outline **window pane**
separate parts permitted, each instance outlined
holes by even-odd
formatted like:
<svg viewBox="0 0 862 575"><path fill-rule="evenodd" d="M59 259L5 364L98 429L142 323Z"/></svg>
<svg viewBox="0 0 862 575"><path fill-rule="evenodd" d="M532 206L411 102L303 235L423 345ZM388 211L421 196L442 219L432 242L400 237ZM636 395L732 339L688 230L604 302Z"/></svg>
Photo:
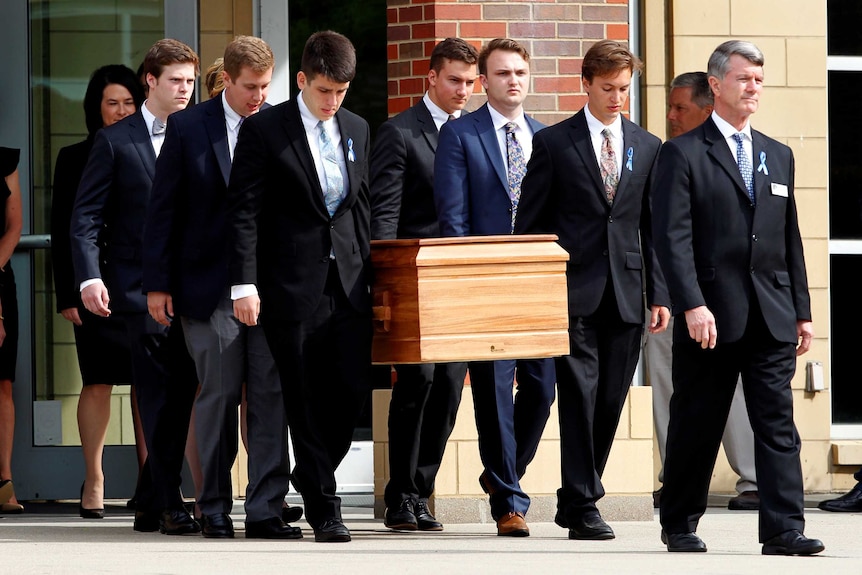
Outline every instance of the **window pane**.
<svg viewBox="0 0 862 575"><path fill-rule="evenodd" d="M858 131L862 123L862 108L847 103L856 101L862 90L862 72L841 72L833 71L829 73L828 97L829 133L829 155L830 175L829 184L830 238L835 239L862 239L862 152L858 140Z"/></svg>
<svg viewBox="0 0 862 575"><path fill-rule="evenodd" d="M828 0L827 7L828 54L832 56L845 56L862 55L862 7L862 3L857 0Z"/></svg>
<svg viewBox="0 0 862 575"><path fill-rule="evenodd" d="M831 375L832 386L831 393L833 414L832 418L833 424L862 424L862 388L858 366L859 347L858 327L862 321L862 308L858 306L859 286L858 278L862 265L862 255L832 255L831 260L831 271L830 286L832 315L830 341L832 350Z"/></svg>

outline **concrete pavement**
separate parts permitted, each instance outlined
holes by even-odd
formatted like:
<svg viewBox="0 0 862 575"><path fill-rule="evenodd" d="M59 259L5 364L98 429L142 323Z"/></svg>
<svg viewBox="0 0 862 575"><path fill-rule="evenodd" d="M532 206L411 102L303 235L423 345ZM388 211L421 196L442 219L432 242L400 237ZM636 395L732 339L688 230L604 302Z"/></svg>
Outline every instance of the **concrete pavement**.
<svg viewBox="0 0 862 575"><path fill-rule="evenodd" d="M305 539L297 541L244 540L241 530L244 518L239 504L232 515L238 531L235 540L210 540L195 536L172 537L132 532L132 515L116 502L110 502L105 520L84 520L77 517L75 503L44 512L35 510L19 516L0 516L0 575L51 574L245 574L290 573L385 574L516 573L548 575L558 573L623 574L727 574L786 575L824 573L834 575L862 573L862 514L836 514L807 509L807 535L823 539L827 550L818 557L764 557L757 541L757 512L734 512L710 507L698 531L710 550L704 554L670 554L660 545L658 519L644 522L611 522L618 538L611 541L589 542L567 540L565 531L550 523L530 523L531 537L518 539L497 537L492 524L447 525L442 533L392 533L366 508L348 508L344 520L354 535L351 544L316 544L306 522L296 523L304 529Z"/></svg>

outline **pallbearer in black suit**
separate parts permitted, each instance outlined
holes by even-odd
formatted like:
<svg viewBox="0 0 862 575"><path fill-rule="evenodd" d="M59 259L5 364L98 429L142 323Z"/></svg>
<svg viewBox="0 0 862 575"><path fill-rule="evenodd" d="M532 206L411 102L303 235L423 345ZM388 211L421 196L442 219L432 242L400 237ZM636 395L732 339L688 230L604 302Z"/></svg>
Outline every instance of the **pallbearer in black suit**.
<svg viewBox="0 0 862 575"><path fill-rule="evenodd" d="M708 79L714 95L714 112L703 125L663 144L657 168L654 205L656 247L677 317L674 332L673 384L661 506L662 539L669 551L706 551L706 546L695 532L706 507L708 487L739 374L755 439L755 463L760 497L759 534L763 554L808 555L823 551L823 543L804 536L803 483L800 461L800 439L793 421L791 382L798 356L808 351L813 334L805 265L795 203L793 154L788 147L750 128L749 116L757 111L764 78L762 52L750 42L731 40L720 45L709 58Z"/></svg>
<svg viewBox="0 0 862 575"><path fill-rule="evenodd" d="M634 73L642 68L639 59L618 42L606 40L594 44L583 57L582 80L589 101L582 111L568 119L535 135L534 148L522 186L521 204L515 224L515 233L555 233L571 257L567 265L570 355L556 359L561 446L562 486L558 492L557 524L569 529L569 539L614 539L614 532L601 517L595 502L605 495L601 481L621 412L636 367L645 314L643 292L651 309L649 331L658 333L667 327L669 301L654 257L650 220L650 197L652 173L661 141L622 116Z"/></svg>
<svg viewBox="0 0 862 575"><path fill-rule="evenodd" d="M372 239L417 238L440 236L433 194L433 169L439 129L446 122L460 117L474 89L478 51L460 38L446 38L432 50L428 75L428 90L421 101L382 125L378 131L370 163L371 223ZM460 403L467 367L467 363L440 363L436 364L396 365L397 381L393 388L389 414L389 466L390 478L385 490L385 526L398 530L442 530L442 525L429 513L428 502L447 442L452 430Z"/></svg>
<svg viewBox="0 0 862 575"><path fill-rule="evenodd" d="M336 494L335 469L349 450L356 421L369 390L368 373L371 344L370 257L370 216L368 182L370 131L365 120L340 107L355 73L355 50L347 38L333 31L314 33L306 43L297 80L301 93L294 100L257 113L244 122L235 153L228 194L228 220L231 250L229 272L235 316L247 326L262 325L279 370L296 460L292 480L304 498L306 515L318 542L349 541L351 537L341 518L340 498Z"/></svg>
<svg viewBox="0 0 862 575"><path fill-rule="evenodd" d="M88 313L81 302L79 286L75 281L69 233L72 213L78 187L98 130L111 125L136 112L144 100L144 92L138 78L132 70L122 65L107 65L96 70L91 77L83 102L88 135L84 141L63 148L59 151L55 166L52 193L51 226L52 245L51 250L57 311L74 326L76 349L83 384L77 407L78 426L86 473L81 492L79 512L83 518L103 518L104 479L102 458L110 416L113 384L130 384L132 380L131 358L123 321L116 316L101 317ZM132 410L139 467L143 466L146 455L145 442L142 435L134 388L131 388Z"/></svg>
<svg viewBox="0 0 862 575"><path fill-rule="evenodd" d="M199 499L203 537L228 538L235 536L230 514L233 505L231 469L238 452L237 412L242 396L243 382L247 382L248 413L248 484L245 502L247 538L299 539L301 531L282 522L282 503L288 487L287 428L278 373L261 327L247 327L234 318L228 278L227 208L226 199L232 158L241 124L264 106L272 78L274 58L270 47L260 38L241 36L227 45L224 55L224 90L217 97L171 116L162 152L158 159L145 232L143 290L147 295L150 315L165 327L176 317L181 319L188 349L195 363L201 388L195 403L195 423L204 478Z"/></svg>
<svg viewBox="0 0 862 575"><path fill-rule="evenodd" d="M132 357L133 378L148 451L148 457L136 491L137 505L134 527L137 531L161 531L167 534L197 533L201 528L183 508L180 489L182 462L196 386L194 366L185 348L181 325L176 321L169 327L157 324L148 314L146 297L141 290L144 224L155 172L156 159L164 141L165 122L172 113L185 108L192 94L199 65L198 57L191 48L176 40L164 39L153 45L145 56L143 67L149 89L148 98L136 113L98 132L80 183L73 213L70 233L76 282L80 285L81 299L88 312L104 317L115 314L124 321Z"/></svg>

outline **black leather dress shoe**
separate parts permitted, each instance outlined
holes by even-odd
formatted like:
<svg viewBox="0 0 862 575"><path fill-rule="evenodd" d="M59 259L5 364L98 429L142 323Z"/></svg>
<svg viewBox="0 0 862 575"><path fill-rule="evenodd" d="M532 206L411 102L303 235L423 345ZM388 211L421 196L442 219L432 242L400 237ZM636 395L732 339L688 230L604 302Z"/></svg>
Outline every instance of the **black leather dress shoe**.
<svg viewBox="0 0 862 575"><path fill-rule="evenodd" d="M413 501L410 499L403 499L398 508L387 508L384 519L384 525L390 529L402 531L413 531L417 529L418 525L417 518L414 509Z"/></svg>
<svg viewBox="0 0 862 575"><path fill-rule="evenodd" d="M303 512L303 508L299 506L286 506L282 508L282 514L281 518L283 522L288 524L293 523L301 519Z"/></svg>
<svg viewBox="0 0 862 575"><path fill-rule="evenodd" d="M347 542L351 541L351 537L350 532L340 519L334 518L325 521L317 527L314 528L315 542Z"/></svg>
<svg viewBox="0 0 862 575"><path fill-rule="evenodd" d="M159 516L157 513L146 511L136 511L134 517L133 530L139 532L155 532L159 530Z"/></svg>
<svg viewBox="0 0 862 575"><path fill-rule="evenodd" d="M661 535L661 542L666 544L668 552L706 552L707 548L705 544L694 532L669 534L662 530Z"/></svg>
<svg viewBox="0 0 862 575"><path fill-rule="evenodd" d="M191 514L182 509L170 509L162 511L159 523L159 531L164 534L169 535L174 535L195 534L201 531L200 524L192 518Z"/></svg>
<svg viewBox="0 0 862 575"><path fill-rule="evenodd" d="M418 528L421 531L443 531L443 524L437 520L430 512L427 499L422 498L417 501L414 507L415 516Z"/></svg>
<svg viewBox="0 0 862 575"><path fill-rule="evenodd" d="M568 522L569 533L568 535L569 539L584 540L609 540L615 538L615 534L609 525L603 520L598 511L593 511L585 514L574 520Z"/></svg>
<svg viewBox="0 0 862 575"><path fill-rule="evenodd" d="M201 519L202 527L201 531L204 538L234 538L235 533L232 521L229 515L225 513L219 513L208 515L204 514Z"/></svg>
<svg viewBox="0 0 862 575"><path fill-rule="evenodd" d="M818 504L818 508L825 511L836 512L862 512L862 483L859 483L849 492L837 498L823 501Z"/></svg>
<svg viewBox="0 0 862 575"><path fill-rule="evenodd" d="M564 513L558 509L555 514L554 521L555 524L565 529L568 529L569 525Z"/></svg>
<svg viewBox="0 0 862 575"><path fill-rule="evenodd" d="M288 525L278 517L273 517L265 520L252 522L248 521L245 524L245 535L246 539L252 538L261 539L299 539L303 538L301 528Z"/></svg>
<svg viewBox="0 0 862 575"><path fill-rule="evenodd" d="M758 510L760 506L759 492L755 490L748 490L750 491L745 491L730 499L727 506L729 510Z"/></svg>
<svg viewBox="0 0 862 575"><path fill-rule="evenodd" d="M809 539L797 530L789 530L778 535L764 542L762 549L762 555L812 555L823 551L825 548L824 544L819 539Z"/></svg>

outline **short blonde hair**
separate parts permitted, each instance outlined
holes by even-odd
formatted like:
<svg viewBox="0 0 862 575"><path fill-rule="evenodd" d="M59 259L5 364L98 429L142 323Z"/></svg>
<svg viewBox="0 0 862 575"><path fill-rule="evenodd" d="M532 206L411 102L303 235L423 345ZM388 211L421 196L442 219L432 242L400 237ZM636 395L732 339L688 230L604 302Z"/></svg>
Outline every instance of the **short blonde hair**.
<svg viewBox="0 0 862 575"><path fill-rule="evenodd" d="M274 55L268 44L260 38L251 36L239 36L225 47L223 68L234 82L239 76L243 67L247 67L257 74L261 74L274 67Z"/></svg>

